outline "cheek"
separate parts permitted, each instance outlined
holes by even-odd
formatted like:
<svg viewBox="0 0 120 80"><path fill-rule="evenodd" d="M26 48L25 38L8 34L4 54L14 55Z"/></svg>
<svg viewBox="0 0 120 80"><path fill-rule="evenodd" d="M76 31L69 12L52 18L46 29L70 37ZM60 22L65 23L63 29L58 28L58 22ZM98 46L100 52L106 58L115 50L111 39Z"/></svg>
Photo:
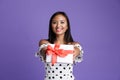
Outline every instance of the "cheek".
<svg viewBox="0 0 120 80"><path fill-rule="evenodd" d="M67 23L63 26L67 29L68 29L68 27Z"/></svg>
<svg viewBox="0 0 120 80"><path fill-rule="evenodd" d="M56 27L52 25L51 27L53 32L55 32Z"/></svg>
<svg viewBox="0 0 120 80"><path fill-rule="evenodd" d="M56 26L54 25L50 26L53 28L51 29L55 29Z"/></svg>
<svg viewBox="0 0 120 80"><path fill-rule="evenodd" d="M64 28L66 31L68 28L67 24Z"/></svg>

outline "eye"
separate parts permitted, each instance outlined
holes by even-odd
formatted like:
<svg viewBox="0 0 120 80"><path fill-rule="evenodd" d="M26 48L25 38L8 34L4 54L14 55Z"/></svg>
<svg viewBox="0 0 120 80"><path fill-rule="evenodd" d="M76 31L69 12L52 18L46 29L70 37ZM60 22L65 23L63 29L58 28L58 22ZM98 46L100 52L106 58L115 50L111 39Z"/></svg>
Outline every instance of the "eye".
<svg viewBox="0 0 120 80"><path fill-rule="evenodd" d="M52 24L56 24L58 22L53 21Z"/></svg>
<svg viewBox="0 0 120 80"><path fill-rule="evenodd" d="M62 21L61 20L61 24L64 24L66 22Z"/></svg>

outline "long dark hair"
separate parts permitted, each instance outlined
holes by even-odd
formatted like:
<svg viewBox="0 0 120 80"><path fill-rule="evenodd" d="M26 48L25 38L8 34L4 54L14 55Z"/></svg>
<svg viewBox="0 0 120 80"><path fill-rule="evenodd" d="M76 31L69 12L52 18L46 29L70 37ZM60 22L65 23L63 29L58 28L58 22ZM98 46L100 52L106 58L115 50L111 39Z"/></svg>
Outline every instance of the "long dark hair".
<svg viewBox="0 0 120 80"><path fill-rule="evenodd" d="M64 12L59 11L55 13L51 16L49 23L49 27L48 40L50 43L54 43L54 42L56 39L56 34L53 32L52 27L52 21L54 17L58 15L62 15L66 18L67 22L68 29L67 29L65 33L64 40L66 43L73 42L74 41L71 34L70 25L69 19L66 13Z"/></svg>

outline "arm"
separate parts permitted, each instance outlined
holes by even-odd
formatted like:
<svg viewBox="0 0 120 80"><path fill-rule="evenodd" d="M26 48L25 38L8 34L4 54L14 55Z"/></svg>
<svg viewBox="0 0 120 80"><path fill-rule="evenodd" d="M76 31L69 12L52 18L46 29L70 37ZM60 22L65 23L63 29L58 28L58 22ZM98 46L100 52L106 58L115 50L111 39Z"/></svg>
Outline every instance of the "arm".
<svg viewBox="0 0 120 80"><path fill-rule="evenodd" d="M46 58L46 51L47 47L46 49L48 43L50 43L46 40L43 39L39 41L39 55L44 62Z"/></svg>
<svg viewBox="0 0 120 80"><path fill-rule="evenodd" d="M80 43L76 42L75 42L73 43L74 47L74 51L73 58L75 61L76 56L80 55L80 50L76 45Z"/></svg>
<svg viewBox="0 0 120 80"><path fill-rule="evenodd" d="M74 47L74 51L73 58L75 62L81 62L83 59L83 51L81 46L80 43L76 42L73 43Z"/></svg>

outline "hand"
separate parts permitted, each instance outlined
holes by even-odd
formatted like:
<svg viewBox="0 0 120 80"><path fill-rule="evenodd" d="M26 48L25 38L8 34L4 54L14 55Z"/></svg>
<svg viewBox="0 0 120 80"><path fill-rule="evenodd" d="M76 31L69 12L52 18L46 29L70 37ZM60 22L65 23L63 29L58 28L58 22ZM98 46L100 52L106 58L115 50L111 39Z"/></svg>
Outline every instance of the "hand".
<svg viewBox="0 0 120 80"><path fill-rule="evenodd" d="M74 61L76 57L80 54L80 50L76 47L74 47L73 55L73 59Z"/></svg>

